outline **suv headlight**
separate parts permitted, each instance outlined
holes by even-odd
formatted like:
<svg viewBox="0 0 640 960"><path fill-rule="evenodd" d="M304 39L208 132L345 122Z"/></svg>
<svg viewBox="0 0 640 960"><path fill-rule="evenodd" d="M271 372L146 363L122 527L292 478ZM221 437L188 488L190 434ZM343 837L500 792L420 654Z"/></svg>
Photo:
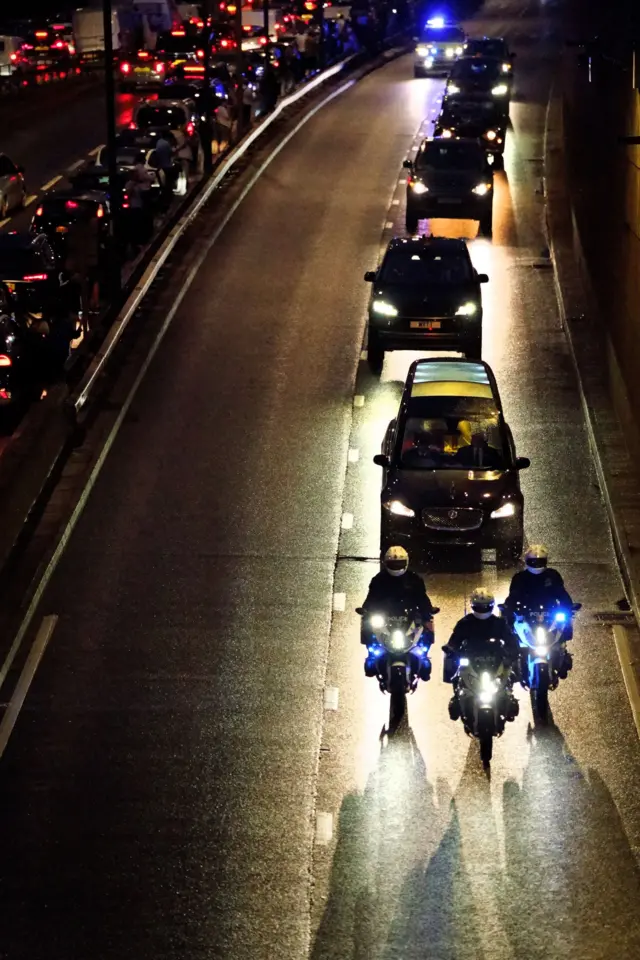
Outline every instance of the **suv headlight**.
<svg viewBox="0 0 640 960"><path fill-rule="evenodd" d="M511 70L511 64L509 63L503 63L502 66L502 72L505 73L509 73Z"/></svg>
<svg viewBox="0 0 640 960"><path fill-rule="evenodd" d="M453 134L452 130L448 129L443 129L439 135L443 138L452 138Z"/></svg>
<svg viewBox="0 0 640 960"><path fill-rule="evenodd" d="M495 130L489 130L485 132L484 136L487 140L492 141L496 139L497 135L497 134Z"/></svg>
<svg viewBox="0 0 640 960"><path fill-rule="evenodd" d="M455 49L450 47L446 49L446 57L449 58L453 58L455 54Z"/></svg>
<svg viewBox="0 0 640 960"><path fill-rule="evenodd" d="M472 191L475 195L482 196L486 196L491 189L491 184L481 183L474 187Z"/></svg>
<svg viewBox="0 0 640 960"><path fill-rule="evenodd" d="M473 302L469 301L462 304L456 311L456 316L470 316L474 315L477 311L477 305Z"/></svg>
<svg viewBox="0 0 640 960"><path fill-rule="evenodd" d="M463 47L461 46L459 46L455 48L455 51L456 55L461 56L463 52Z"/></svg>
<svg viewBox="0 0 640 960"><path fill-rule="evenodd" d="M384 503L383 506L391 513L398 516L411 517L415 517L415 511L398 500L392 500Z"/></svg>
<svg viewBox="0 0 640 960"><path fill-rule="evenodd" d="M395 317L398 315L398 310L391 304L383 300L377 300L372 302L372 311L380 316Z"/></svg>
<svg viewBox="0 0 640 960"><path fill-rule="evenodd" d="M515 515L516 509L513 502L506 502L490 514L490 519L500 519L510 517Z"/></svg>
<svg viewBox="0 0 640 960"><path fill-rule="evenodd" d="M499 84L492 89L491 93L495 96L505 96L508 92L508 84Z"/></svg>
<svg viewBox="0 0 640 960"><path fill-rule="evenodd" d="M458 94L461 92L459 87L454 83L449 83L446 89L446 94Z"/></svg>
<svg viewBox="0 0 640 960"><path fill-rule="evenodd" d="M429 47L425 44L421 44L416 47L416 54L421 57L426 57L429 55L430 51Z"/></svg>
<svg viewBox="0 0 640 960"><path fill-rule="evenodd" d="M414 193L420 195L424 194L428 192L428 188L425 184L420 181L413 181L410 185Z"/></svg>

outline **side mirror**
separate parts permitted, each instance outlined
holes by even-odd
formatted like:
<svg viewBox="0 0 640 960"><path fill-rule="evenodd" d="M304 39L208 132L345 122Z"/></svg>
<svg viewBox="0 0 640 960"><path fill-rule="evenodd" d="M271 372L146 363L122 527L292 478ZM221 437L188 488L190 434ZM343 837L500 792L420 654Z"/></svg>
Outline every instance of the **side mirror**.
<svg viewBox="0 0 640 960"><path fill-rule="evenodd" d="M361 616L364 614L364 609L361 607L357 607L359 608L355 608L356 615L357 614Z"/></svg>
<svg viewBox="0 0 640 960"><path fill-rule="evenodd" d="M373 457L373 463L386 469L390 463L389 457L382 454L378 454Z"/></svg>
<svg viewBox="0 0 640 960"><path fill-rule="evenodd" d="M368 271L364 274L364 278L365 282L374 282L376 278L376 271Z"/></svg>
<svg viewBox="0 0 640 960"><path fill-rule="evenodd" d="M487 274L481 273L483 274L477 274L477 281L480 283L486 283L490 280Z"/></svg>
<svg viewBox="0 0 640 960"><path fill-rule="evenodd" d="M402 165L404 169L409 169L409 170L413 169L413 164L411 160L409 159L405 159Z"/></svg>
<svg viewBox="0 0 640 960"><path fill-rule="evenodd" d="M517 457L514 466L516 470L521 470L529 468L531 463L529 458L525 457Z"/></svg>

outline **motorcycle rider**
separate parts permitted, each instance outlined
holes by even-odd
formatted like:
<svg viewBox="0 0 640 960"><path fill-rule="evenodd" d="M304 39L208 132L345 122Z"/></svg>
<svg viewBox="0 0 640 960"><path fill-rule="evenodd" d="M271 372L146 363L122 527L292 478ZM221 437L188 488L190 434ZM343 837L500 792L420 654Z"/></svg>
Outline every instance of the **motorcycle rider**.
<svg viewBox="0 0 640 960"><path fill-rule="evenodd" d="M447 683L455 684L455 677L458 667L459 652L463 646L470 657L494 654L497 643L504 663L516 669L519 659L519 645L507 622L502 618L494 614L495 598L491 591L483 587L475 589L471 596L471 612L458 621L447 644L443 649L445 653L443 681ZM452 719L459 719L459 705L455 695L449 703L449 712ZM507 719L514 719L515 714Z"/></svg>
<svg viewBox="0 0 640 960"><path fill-rule="evenodd" d="M391 608L403 608L410 611L414 611L421 617L423 625L422 643L428 648L433 644L433 606L427 594L423 578L409 568L409 554L402 546L390 546L384 555L382 570L371 580L367 596L362 606L363 613L382 613ZM368 646L373 635L367 619L363 618L361 632L361 643ZM375 675L375 660L369 656L365 662L365 674ZM429 675L423 675L421 679L430 679L430 661L427 661Z"/></svg>
<svg viewBox="0 0 640 960"><path fill-rule="evenodd" d="M548 566L548 552L544 544L535 544L530 546L524 556L525 568L514 575L511 582L509 594L504 605L505 611L509 616L511 625L517 612L525 614L531 609L543 607L547 611L558 605L570 611L574 603L564 584L563 578L558 571ZM570 616L566 621L563 631L563 640L570 641L573 637L573 628ZM565 666L560 672L561 677L566 677L566 673L572 666L572 656L567 652Z"/></svg>

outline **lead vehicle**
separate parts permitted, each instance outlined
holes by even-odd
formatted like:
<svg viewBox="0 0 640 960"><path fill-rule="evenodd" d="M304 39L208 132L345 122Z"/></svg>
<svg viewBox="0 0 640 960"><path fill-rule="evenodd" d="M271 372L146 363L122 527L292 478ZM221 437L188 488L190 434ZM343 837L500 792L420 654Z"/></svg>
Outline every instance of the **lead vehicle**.
<svg viewBox="0 0 640 960"><path fill-rule="evenodd" d="M495 377L485 362L451 358L419 360L411 364L397 417L388 425L381 452L373 461L383 468L381 507L381 552L393 544L404 545L411 553L449 546L495 549L499 563L508 565L521 555L523 543L523 502L518 473L530 465L529 459L517 456L512 433L504 417Z"/></svg>

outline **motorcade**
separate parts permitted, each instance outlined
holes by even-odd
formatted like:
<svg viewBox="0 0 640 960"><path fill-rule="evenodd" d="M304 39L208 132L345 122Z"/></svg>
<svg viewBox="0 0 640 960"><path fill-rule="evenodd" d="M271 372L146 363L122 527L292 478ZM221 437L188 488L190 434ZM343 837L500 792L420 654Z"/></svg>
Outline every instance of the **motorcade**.
<svg viewBox="0 0 640 960"><path fill-rule="evenodd" d="M26 194L26 188L24 176L24 167L16 164L5 154L0 154L0 219L5 219L10 212L24 205Z"/></svg>
<svg viewBox="0 0 640 960"><path fill-rule="evenodd" d="M420 219L447 218L477 220L484 235L491 236L493 229L493 168L487 158L487 153L477 139L440 138L426 138L422 143L414 160L408 159L404 161L403 167L408 170L406 212L406 229L409 234L416 234Z"/></svg>
<svg viewBox="0 0 640 960"><path fill-rule="evenodd" d="M452 69L445 90L445 102L450 101L483 102L491 99L507 118L508 117L510 100L511 84L502 69L503 64L501 60L486 57L482 58L469 56L460 58Z"/></svg>
<svg viewBox="0 0 640 960"><path fill-rule="evenodd" d="M474 270L465 240L428 237L403 238L391 239L378 270L365 273L364 279L373 285L369 304L368 361L374 371L381 369L385 351L403 349L452 349L480 359L482 344L482 313L481 284L489 281L488 277Z"/></svg>
<svg viewBox="0 0 640 960"><path fill-rule="evenodd" d="M503 112L492 100L475 102L461 101L447 101L435 122L433 134L435 138L478 139L486 153L488 161L493 165L493 169L504 169L504 153L507 131L507 120Z"/></svg>
<svg viewBox="0 0 640 960"><path fill-rule="evenodd" d="M518 472L529 467L529 459L517 456L512 433L505 419L495 377L487 363L467 359L445 358L417 360L410 366L398 414L387 427L380 452L373 460L383 470L381 500L381 555L392 545L404 546L412 557L446 547L471 547L495 550L499 564L511 564L522 554L524 502Z"/></svg>
<svg viewBox="0 0 640 960"><path fill-rule="evenodd" d="M436 17L427 21L419 37L415 38L416 44L414 55L414 77L419 77L448 75L454 63L463 53L466 36L463 29L458 25L446 23L443 18Z"/></svg>

